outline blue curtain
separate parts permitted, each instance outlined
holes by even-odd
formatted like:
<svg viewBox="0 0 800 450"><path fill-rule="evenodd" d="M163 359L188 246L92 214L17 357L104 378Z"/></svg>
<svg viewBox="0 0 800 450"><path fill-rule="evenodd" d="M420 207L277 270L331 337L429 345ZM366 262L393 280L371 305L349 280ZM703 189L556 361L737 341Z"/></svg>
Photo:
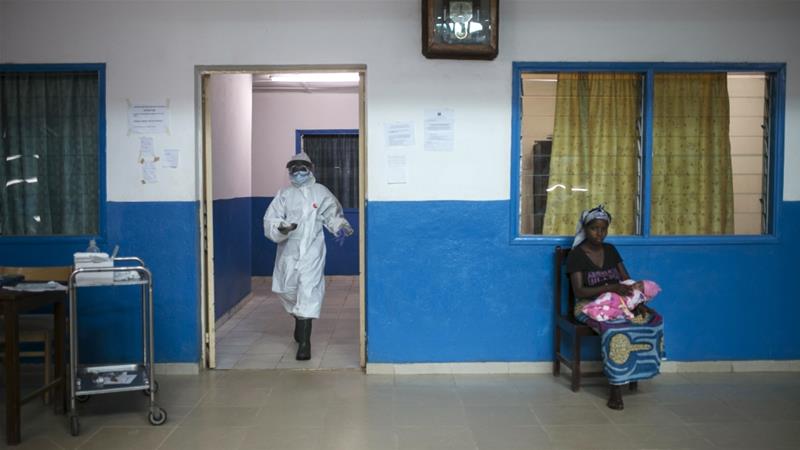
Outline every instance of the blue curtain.
<svg viewBox="0 0 800 450"><path fill-rule="evenodd" d="M96 234L98 230L99 201L98 98L98 76L96 72L0 72L0 235L75 235Z"/></svg>

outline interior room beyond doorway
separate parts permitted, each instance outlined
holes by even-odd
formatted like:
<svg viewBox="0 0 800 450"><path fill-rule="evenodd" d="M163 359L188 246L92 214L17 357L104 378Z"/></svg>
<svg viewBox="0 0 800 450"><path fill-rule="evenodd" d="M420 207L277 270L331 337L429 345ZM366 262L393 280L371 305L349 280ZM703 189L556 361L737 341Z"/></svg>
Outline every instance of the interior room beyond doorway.
<svg viewBox="0 0 800 450"><path fill-rule="evenodd" d="M210 239L205 260L207 267L205 293L209 300L205 315L207 335L206 358L209 367L221 369L269 369L294 368L317 369L357 368L364 365L363 330L362 230L363 176L363 69L271 72L261 69L246 73L246 68L203 71L203 137L206 167L205 204L207 208L205 234ZM325 261L326 292L319 318L313 321L311 337L311 360L295 360L294 318L286 312L280 298L271 291L277 245L264 236L263 218L267 209L280 190L290 186L286 162L301 151L311 154L316 182L328 188L343 206L343 214L355 232L342 243L324 230L327 251Z"/></svg>
<svg viewBox="0 0 800 450"><path fill-rule="evenodd" d="M292 337L295 322L286 313L278 298L271 290L271 277L253 277L253 297L217 330L217 369L339 369L359 367L358 345L359 313L359 281L357 276L328 276L326 280L326 294L320 318L314 321L311 348L312 359L308 361L295 361L296 345Z"/></svg>

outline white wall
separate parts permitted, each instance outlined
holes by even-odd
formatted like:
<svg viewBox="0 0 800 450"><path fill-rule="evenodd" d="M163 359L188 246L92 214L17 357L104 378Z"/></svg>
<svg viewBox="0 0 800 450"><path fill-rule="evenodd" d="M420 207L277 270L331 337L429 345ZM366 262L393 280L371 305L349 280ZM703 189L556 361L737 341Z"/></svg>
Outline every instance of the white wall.
<svg viewBox="0 0 800 450"><path fill-rule="evenodd" d="M295 130L300 129L358 129L358 93L281 93L255 92L253 96L253 196L273 197L279 189L289 184L285 163L295 154Z"/></svg>
<svg viewBox="0 0 800 450"><path fill-rule="evenodd" d="M252 158L251 145L252 123L252 76L248 74L226 74L210 76L208 93L211 118L211 130L213 169L213 200L251 197L251 162Z"/></svg>
<svg viewBox="0 0 800 450"><path fill-rule="evenodd" d="M493 62L426 60L420 53L420 9L418 0L194 2L140 2L119 0L101 2L63 1L51 3L23 1L2 3L3 25L0 29L0 55L4 62L48 63L65 62L105 62L108 66L108 198L115 201L188 200L197 199L197 172L188 157L174 176L157 185L142 185L132 169L137 142L126 134L126 101L171 99L173 134L159 138L164 145L192 154L195 148L194 66L218 64L331 64L362 63L367 65L368 193L370 200L481 199L508 199L509 195L512 61L625 61L788 62L784 198L800 201L800 177L789 176L800 172L800 73L796 70L800 57L796 31L800 23L799 1L658 1L654 0L592 1L501 1L500 54ZM388 151L382 137L384 122L411 120L417 124L417 147L405 151L409 162L407 185L387 185L385 162ZM430 153L420 150L423 112L426 107L453 107L456 115L456 152Z"/></svg>

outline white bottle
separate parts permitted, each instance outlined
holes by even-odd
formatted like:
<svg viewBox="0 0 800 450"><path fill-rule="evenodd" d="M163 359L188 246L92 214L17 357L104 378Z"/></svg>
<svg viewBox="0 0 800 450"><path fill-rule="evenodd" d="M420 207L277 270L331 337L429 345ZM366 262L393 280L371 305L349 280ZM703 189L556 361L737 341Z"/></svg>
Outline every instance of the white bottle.
<svg viewBox="0 0 800 450"><path fill-rule="evenodd" d="M96 243L95 239L91 239L89 245L86 250L87 253L99 253L100 251L99 247L96 244Z"/></svg>

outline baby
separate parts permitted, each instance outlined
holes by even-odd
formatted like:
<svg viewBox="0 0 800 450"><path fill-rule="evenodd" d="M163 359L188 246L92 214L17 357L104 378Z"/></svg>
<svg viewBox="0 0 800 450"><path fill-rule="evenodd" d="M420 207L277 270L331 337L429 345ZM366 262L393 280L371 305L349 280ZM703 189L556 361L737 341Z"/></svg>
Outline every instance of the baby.
<svg viewBox="0 0 800 450"><path fill-rule="evenodd" d="M618 319L624 317L630 319L635 316L632 311L640 304L647 302L657 295L661 290L660 286L653 281L647 280L636 282L633 280L625 280L620 283L635 286L631 295L623 297L616 293L608 292L602 294L582 308L583 313L595 320L601 322Z"/></svg>

